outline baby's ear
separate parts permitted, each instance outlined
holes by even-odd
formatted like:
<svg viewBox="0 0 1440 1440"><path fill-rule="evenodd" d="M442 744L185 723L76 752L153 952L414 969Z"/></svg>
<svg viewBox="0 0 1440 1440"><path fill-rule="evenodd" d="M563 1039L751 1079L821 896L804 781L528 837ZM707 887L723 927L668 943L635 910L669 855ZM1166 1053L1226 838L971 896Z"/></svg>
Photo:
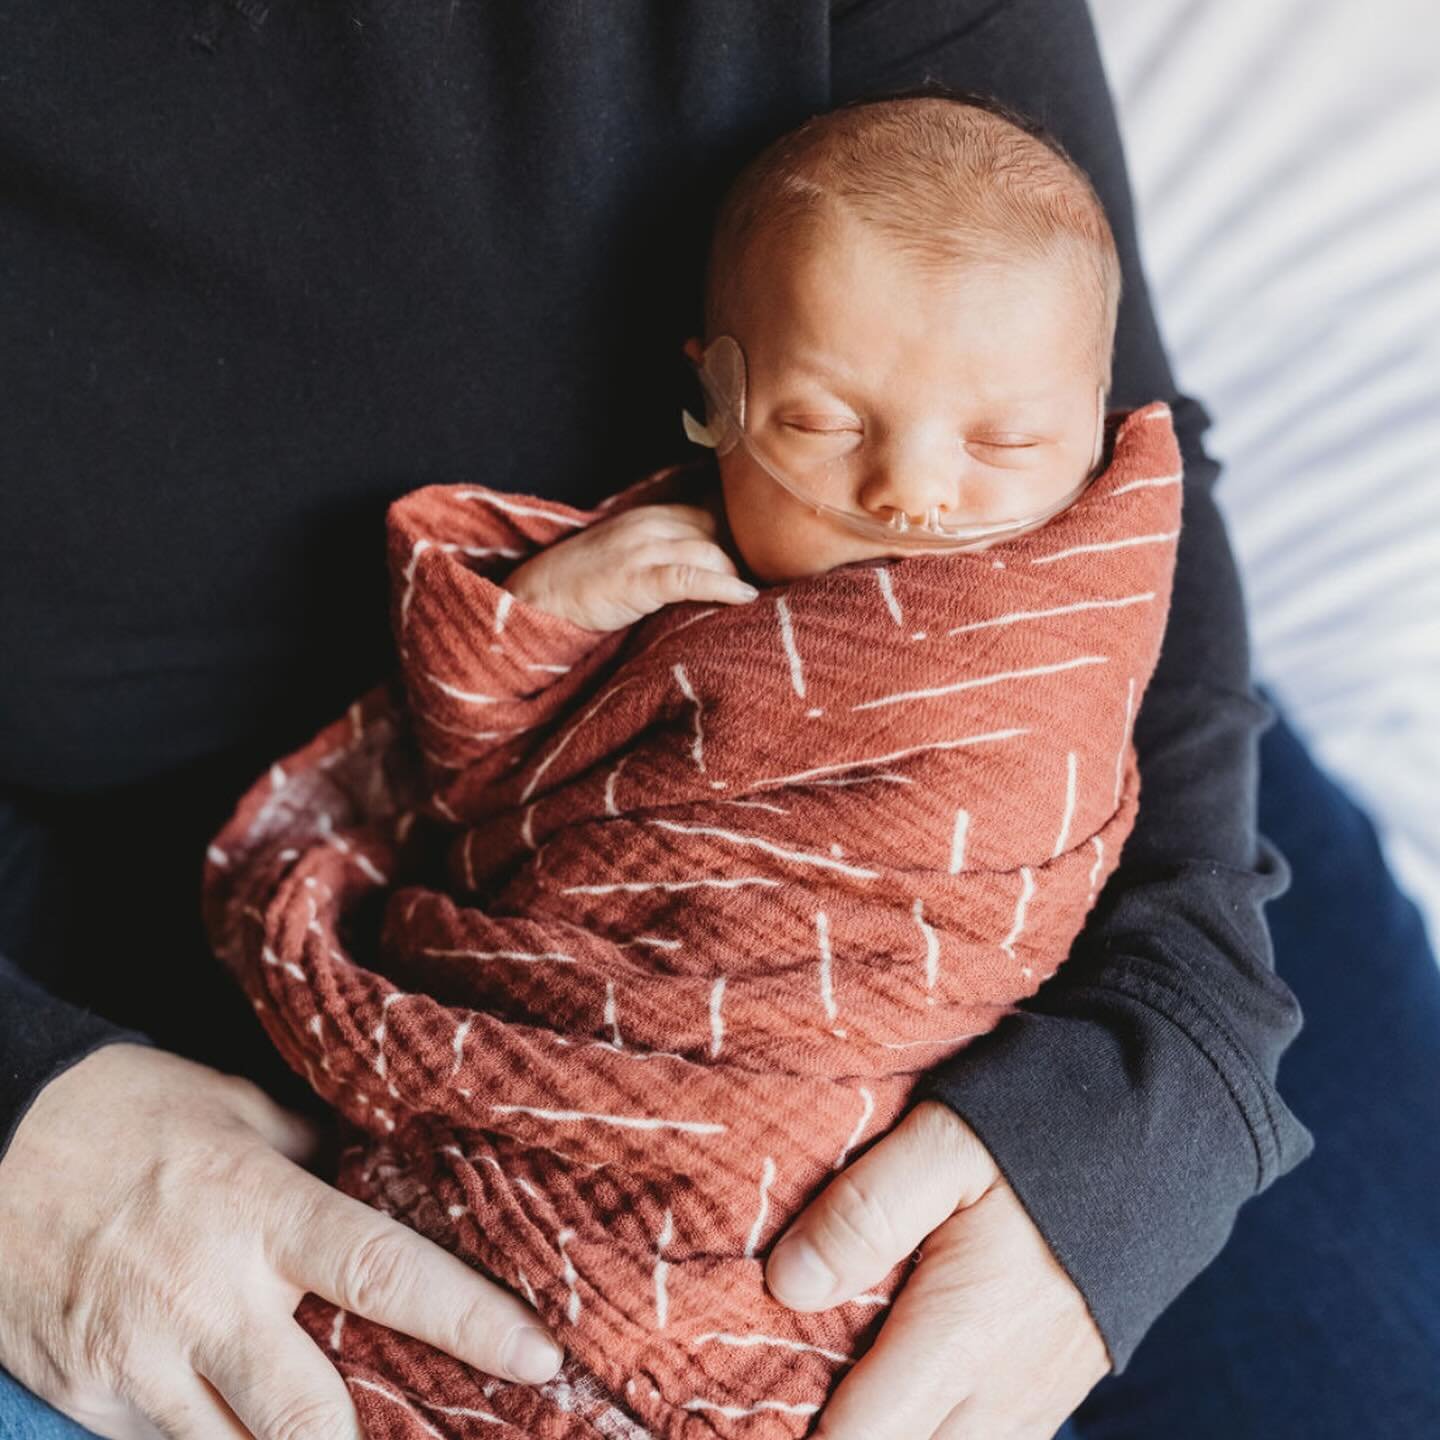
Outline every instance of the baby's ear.
<svg viewBox="0 0 1440 1440"><path fill-rule="evenodd" d="M692 336L685 341L682 347L682 351L697 367L702 363L704 354L703 345L698 337Z"/></svg>

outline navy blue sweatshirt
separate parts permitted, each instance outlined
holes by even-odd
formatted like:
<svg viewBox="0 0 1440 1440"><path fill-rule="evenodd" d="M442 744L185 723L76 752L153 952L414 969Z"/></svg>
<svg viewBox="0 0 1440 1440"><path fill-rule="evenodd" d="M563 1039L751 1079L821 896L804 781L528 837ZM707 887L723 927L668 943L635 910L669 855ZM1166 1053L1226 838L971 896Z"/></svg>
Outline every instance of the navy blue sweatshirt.
<svg viewBox="0 0 1440 1440"><path fill-rule="evenodd" d="M390 669L382 519L387 502L420 484L478 482L586 505L690 451L676 420L696 404L679 345L699 328L704 246L716 201L741 163L777 133L843 100L938 83L991 94L1044 124L1092 176L1111 216L1125 271L1111 407L1168 399L1186 457L1184 521L1172 608L1159 666L1134 727L1144 793L1138 824L1067 965L1019 1015L927 1077L926 1088L974 1125L1090 1305L1119 1368L1168 1301L1218 1253L1240 1204L1304 1157L1311 1141L1275 1092L1276 1062L1300 1024L1293 998L1275 976L1262 906L1288 884L1286 862L1256 829L1257 738L1271 714L1252 689L1242 593L1217 507L1202 406L1177 393L1149 306L1115 122L1087 13L1080 0L788 0L573 0L515 5L437 0L140 0L99 12L79 0L11 0L0 15L0 1147L46 1082L102 1043L134 1035L264 1083L284 1104L313 1107L204 943L197 904L203 846L246 783Z"/></svg>

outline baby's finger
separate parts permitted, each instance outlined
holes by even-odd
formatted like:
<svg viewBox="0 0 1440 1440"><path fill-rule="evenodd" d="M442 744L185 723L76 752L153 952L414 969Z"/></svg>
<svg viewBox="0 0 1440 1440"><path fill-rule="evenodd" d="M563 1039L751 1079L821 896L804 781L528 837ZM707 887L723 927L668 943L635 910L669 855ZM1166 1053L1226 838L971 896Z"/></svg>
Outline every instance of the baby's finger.
<svg viewBox="0 0 1440 1440"><path fill-rule="evenodd" d="M732 576L738 574L734 562L721 546L708 540L698 539L678 539L647 547L644 562L651 566L671 564L687 564L694 567Z"/></svg>
<svg viewBox="0 0 1440 1440"><path fill-rule="evenodd" d="M658 565L648 572L649 588L658 605L686 601L717 602L736 604L750 603L760 593L752 586L735 576L685 563Z"/></svg>
<svg viewBox="0 0 1440 1440"><path fill-rule="evenodd" d="M647 522L665 535L688 535L697 532L703 536L712 538L719 532L716 517L705 507L681 504L658 504L644 507L637 507L636 516L643 514Z"/></svg>

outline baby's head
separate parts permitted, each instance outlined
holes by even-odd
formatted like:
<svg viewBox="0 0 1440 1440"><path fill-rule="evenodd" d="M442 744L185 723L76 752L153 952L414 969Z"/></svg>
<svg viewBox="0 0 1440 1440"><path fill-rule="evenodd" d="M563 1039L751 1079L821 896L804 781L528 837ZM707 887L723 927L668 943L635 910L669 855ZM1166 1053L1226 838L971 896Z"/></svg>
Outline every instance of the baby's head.
<svg viewBox="0 0 1440 1440"><path fill-rule="evenodd" d="M721 202L706 272L705 337L686 342L691 360L743 361L743 383L735 385L748 444L722 450L719 462L727 515L737 548L756 577L775 583L877 556L912 554L916 547L842 525L779 486L755 456L791 476L815 477L824 503L885 522L900 514L959 526L1039 514L1075 492L1098 461L1120 290L1120 266L1103 208L1085 175L1054 144L986 103L933 95L862 103L817 116L772 144L747 166Z"/></svg>

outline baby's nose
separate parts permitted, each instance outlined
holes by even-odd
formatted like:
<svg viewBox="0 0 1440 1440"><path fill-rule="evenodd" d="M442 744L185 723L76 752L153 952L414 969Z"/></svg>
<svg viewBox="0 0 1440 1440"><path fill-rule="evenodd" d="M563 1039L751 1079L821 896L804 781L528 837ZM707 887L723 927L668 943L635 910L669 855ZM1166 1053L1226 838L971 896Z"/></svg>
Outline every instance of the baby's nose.
<svg viewBox="0 0 1440 1440"><path fill-rule="evenodd" d="M914 524L922 524L936 512L950 524L983 520L995 501L990 480L976 473L976 463L960 451L945 456L898 453L874 457L863 478L858 499L864 510L889 522L902 513Z"/></svg>

